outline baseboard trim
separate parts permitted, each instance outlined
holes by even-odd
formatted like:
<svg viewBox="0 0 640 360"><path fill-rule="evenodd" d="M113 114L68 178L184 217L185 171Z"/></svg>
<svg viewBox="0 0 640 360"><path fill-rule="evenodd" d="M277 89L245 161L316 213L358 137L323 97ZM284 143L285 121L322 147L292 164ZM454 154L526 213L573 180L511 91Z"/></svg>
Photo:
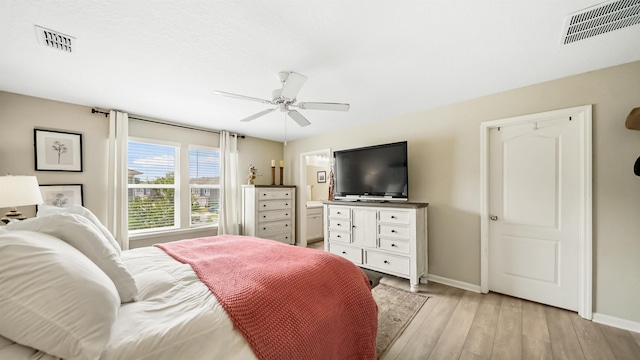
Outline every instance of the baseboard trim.
<svg viewBox="0 0 640 360"><path fill-rule="evenodd" d="M480 293L481 289L479 285L472 284L464 282L443 277L431 274L428 274L427 278L423 277L421 279L421 283L424 280L431 281L449 286L454 287L473 292Z"/></svg>
<svg viewBox="0 0 640 360"><path fill-rule="evenodd" d="M592 321L601 324L618 328L629 331L640 333L640 323L607 315L602 314L593 312L593 316Z"/></svg>
<svg viewBox="0 0 640 360"><path fill-rule="evenodd" d="M633 332L640 333L640 322L636 322L594 312L593 314L592 321L601 324ZM478 293L482 293L480 286L431 274L428 274L427 277L421 277L420 282L423 283L430 281L465 290Z"/></svg>

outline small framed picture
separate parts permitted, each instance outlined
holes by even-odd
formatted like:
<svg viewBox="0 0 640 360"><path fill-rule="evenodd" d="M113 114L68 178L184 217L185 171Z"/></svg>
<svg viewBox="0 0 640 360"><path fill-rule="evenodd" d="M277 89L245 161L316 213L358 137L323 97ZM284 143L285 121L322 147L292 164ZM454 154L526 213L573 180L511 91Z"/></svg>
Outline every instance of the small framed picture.
<svg viewBox="0 0 640 360"><path fill-rule="evenodd" d="M45 205L59 207L63 208L78 205L84 206L83 197L83 184L76 184L44 185L40 184L39 188Z"/></svg>
<svg viewBox="0 0 640 360"><path fill-rule="evenodd" d="M34 129L35 159L35 170L42 171L63 171L82 172L82 134L62 131L39 129Z"/></svg>
<svg viewBox="0 0 640 360"><path fill-rule="evenodd" d="M317 171L317 182L320 183L325 183L326 181L326 171Z"/></svg>

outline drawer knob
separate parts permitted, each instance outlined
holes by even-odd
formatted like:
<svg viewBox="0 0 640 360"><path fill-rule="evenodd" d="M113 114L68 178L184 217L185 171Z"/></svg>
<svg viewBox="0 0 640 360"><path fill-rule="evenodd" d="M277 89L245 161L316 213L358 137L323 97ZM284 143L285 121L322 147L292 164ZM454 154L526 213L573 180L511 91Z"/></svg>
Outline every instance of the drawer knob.
<svg viewBox="0 0 640 360"><path fill-rule="evenodd" d="M286 203L285 206L288 206L288 203Z"/></svg>
<svg viewBox="0 0 640 360"><path fill-rule="evenodd" d="M263 218L266 218L266 215L263 215Z"/></svg>
<svg viewBox="0 0 640 360"><path fill-rule="evenodd" d="M342 212L337 212L338 215L342 214L340 213Z"/></svg>
<svg viewBox="0 0 640 360"><path fill-rule="evenodd" d="M391 247L397 247L397 245L393 243L392 242Z"/></svg>
<svg viewBox="0 0 640 360"><path fill-rule="evenodd" d="M266 230L266 227L263 227L263 230Z"/></svg>
<svg viewBox="0 0 640 360"><path fill-rule="evenodd" d="M263 207L266 207L268 205L264 204L263 203Z"/></svg>
<svg viewBox="0 0 640 360"><path fill-rule="evenodd" d="M288 227L288 224L285 224L285 227Z"/></svg>
<svg viewBox="0 0 640 360"><path fill-rule="evenodd" d="M385 260L384 261L385 264L389 264L389 261Z"/></svg>
<svg viewBox="0 0 640 360"><path fill-rule="evenodd" d="M346 255L348 253L345 251L341 251L343 252L341 253Z"/></svg>
<svg viewBox="0 0 640 360"><path fill-rule="evenodd" d="M341 235L337 235L337 238L341 238Z"/></svg>
<svg viewBox="0 0 640 360"><path fill-rule="evenodd" d="M338 226L341 226L341 224L339 223L335 224Z"/></svg>
<svg viewBox="0 0 640 360"><path fill-rule="evenodd" d="M391 214L391 219L396 219L396 216L392 215Z"/></svg>
<svg viewBox="0 0 640 360"><path fill-rule="evenodd" d="M288 216L288 213L286 213L285 216Z"/></svg>
<svg viewBox="0 0 640 360"><path fill-rule="evenodd" d="M287 196L290 194L288 193L284 194Z"/></svg>
<svg viewBox="0 0 640 360"><path fill-rule="evenodd" d="M392 233L396 233L396 230L392 229L391 232Z"/></svg>

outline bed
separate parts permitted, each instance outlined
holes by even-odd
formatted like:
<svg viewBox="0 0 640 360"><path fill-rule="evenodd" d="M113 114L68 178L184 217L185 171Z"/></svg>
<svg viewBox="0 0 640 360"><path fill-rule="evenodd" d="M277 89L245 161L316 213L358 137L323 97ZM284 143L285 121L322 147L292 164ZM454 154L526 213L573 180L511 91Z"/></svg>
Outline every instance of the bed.
<svg viewBox="0 0 640 360"><path fill-rule="evenodd" d="M9 224L0 233L0 359L316 359L375 359L375 342L377 327L377 308L370 292L368 279L360 269L340 257L320 251L282 244L274 241L242 236L220 236L185 240L122 252L115 240L86 208L75 207L63 210L43 209L36 218Z"/></svg>

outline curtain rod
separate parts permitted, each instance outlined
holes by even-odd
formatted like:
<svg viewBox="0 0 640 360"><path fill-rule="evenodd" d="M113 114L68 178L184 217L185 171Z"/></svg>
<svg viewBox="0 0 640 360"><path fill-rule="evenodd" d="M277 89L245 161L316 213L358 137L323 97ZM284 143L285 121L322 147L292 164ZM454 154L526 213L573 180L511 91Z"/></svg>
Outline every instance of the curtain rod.
<svg viewBox="0 0 640 360"><path fill-rule="evenodd" d="M194 127L178 124L149 119L141 118L132 116L128 116L129 119L143 121L163 125L177 127L186 129L207 132L220 134L220 130L214 130ZM92 114L96 113L105 115L105 117L109 116L109 112L104 111L93 108L91 110ZM235 133L230 135L243 139L246 137Z"/></svg>

